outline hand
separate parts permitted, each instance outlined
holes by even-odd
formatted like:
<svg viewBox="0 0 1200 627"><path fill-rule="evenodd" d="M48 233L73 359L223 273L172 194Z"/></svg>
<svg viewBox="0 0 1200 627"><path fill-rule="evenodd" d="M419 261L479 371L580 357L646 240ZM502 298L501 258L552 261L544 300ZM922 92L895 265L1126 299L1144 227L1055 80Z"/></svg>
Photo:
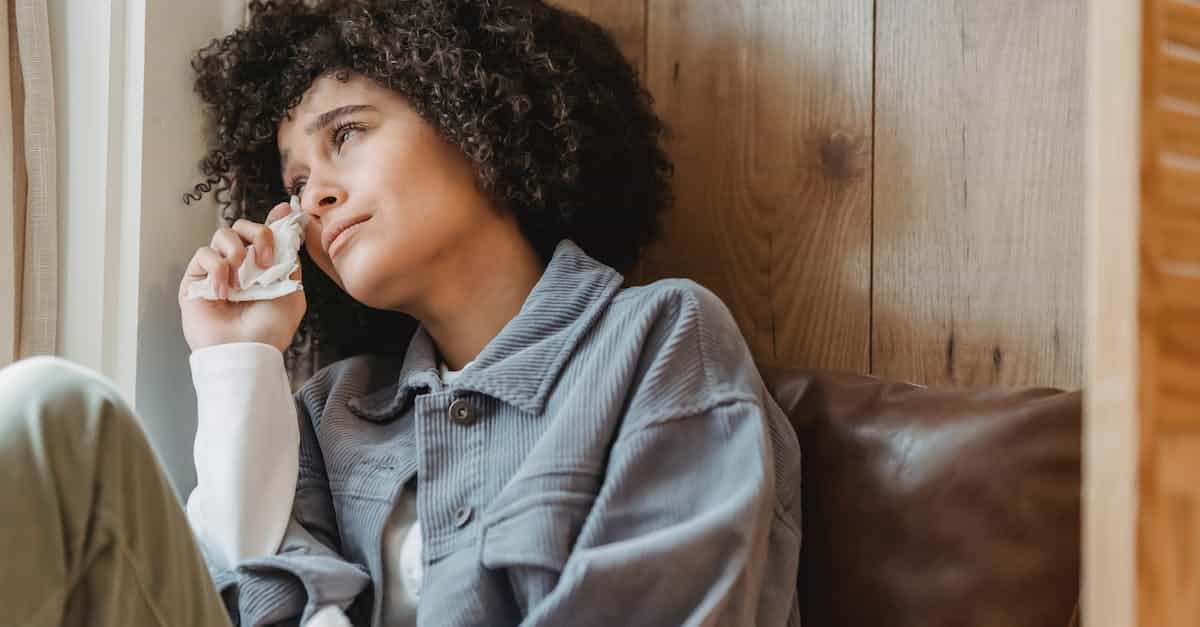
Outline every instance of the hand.
<svg viewBox="0 0 1200 627"><path fill-rule="evenodd" d="M238 342L258 342L274 346L282 352L290 345L307 307L303 290L276 299L235 302L226 300L230 291L237 286L237 271L247 253L247 245L253 244L259 266L265 268L273 264L274 256L273 234L267 225L288 215L290 211L289 203L280 203L271 210L264 225L240 218L232 227L222 227L216 231L209 246L199 248L192 257L180 285L179 296L183 331L189 346L193 351L213 345ZM186 298L189 285L212 275L214 285L220 298L216 300ZM298 267L289 278L300 281L302 273Z"/></svg>

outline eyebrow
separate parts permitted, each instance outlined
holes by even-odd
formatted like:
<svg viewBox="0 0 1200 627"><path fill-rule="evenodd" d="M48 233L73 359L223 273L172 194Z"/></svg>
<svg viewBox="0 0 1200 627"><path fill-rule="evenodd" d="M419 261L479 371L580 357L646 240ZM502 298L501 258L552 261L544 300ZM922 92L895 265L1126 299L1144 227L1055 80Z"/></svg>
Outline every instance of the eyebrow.
<svg viewBox="0 0 1200 627"><path fill-rule="evenodd" d="M325 112L318 116L316 120L308 125L305 129L306 135L312 135L328 126L340 117L363 111L378 111L373 105L358 104L356 105L346 105L335 108ZM286 172L290 151L285 149L281 154L281 177Z"/></svg>

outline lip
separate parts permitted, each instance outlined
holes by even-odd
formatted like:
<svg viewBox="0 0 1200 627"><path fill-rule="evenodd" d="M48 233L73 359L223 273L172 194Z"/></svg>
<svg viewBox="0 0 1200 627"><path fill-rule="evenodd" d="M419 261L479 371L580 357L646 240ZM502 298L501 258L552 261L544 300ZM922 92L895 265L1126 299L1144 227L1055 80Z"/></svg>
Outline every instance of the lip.
<svg viewBox="0 0 1200 627"><path fill-rule="evenodd" d="M360 216L346 219L330 225L325 231L323 238L326 251L331 259L334 255L334 245L337 244L340 236L349 229L370 219L370 216Z"/></svg>

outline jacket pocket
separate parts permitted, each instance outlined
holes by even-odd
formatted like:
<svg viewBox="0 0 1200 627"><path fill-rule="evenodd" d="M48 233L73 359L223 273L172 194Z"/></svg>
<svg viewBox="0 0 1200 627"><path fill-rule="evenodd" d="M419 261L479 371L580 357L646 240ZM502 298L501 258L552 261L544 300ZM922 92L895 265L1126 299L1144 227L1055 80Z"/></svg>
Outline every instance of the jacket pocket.
<svg viewBox="0 0 1200 627"><path fill-rule="evenodd" d="M520 567L532 567L561 572L570 555L583 524L596 498L592 493L565 491L547 491L527 496L506 505L487 516L482 527L481 562L484 567L493 570Z"/></svg>

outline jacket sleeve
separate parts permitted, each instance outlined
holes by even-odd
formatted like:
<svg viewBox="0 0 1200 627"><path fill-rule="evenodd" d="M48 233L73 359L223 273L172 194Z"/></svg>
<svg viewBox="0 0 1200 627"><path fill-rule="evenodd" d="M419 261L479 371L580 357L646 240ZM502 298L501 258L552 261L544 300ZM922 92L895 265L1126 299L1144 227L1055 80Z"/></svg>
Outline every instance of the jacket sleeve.
<svg viewBox="0 0 1200 627"><path fill-rule="evenodd" d="M769 467L770 445L763 411L756 398L726 399L717 405L654 421L618 436L611 450L607 474L556 585L527 615L524 625L624 625L632 627L671 625L741 626L754 624L764 570L774 499L774 479Z"/></svg>
<svg viewBox="0 0 1200 627"><path fill-rule="evenodd" d="M307 620L318 610L330 605L347 607L365 587L368 579L365 567L342 559L335 515L318 441L302 392L292 396L280 352L271 346L243 343L200 349L190 358L199 404L199 422L195 446L197 486L187 501L188 517L212 577L235 624L254 626Z"/></svg>

